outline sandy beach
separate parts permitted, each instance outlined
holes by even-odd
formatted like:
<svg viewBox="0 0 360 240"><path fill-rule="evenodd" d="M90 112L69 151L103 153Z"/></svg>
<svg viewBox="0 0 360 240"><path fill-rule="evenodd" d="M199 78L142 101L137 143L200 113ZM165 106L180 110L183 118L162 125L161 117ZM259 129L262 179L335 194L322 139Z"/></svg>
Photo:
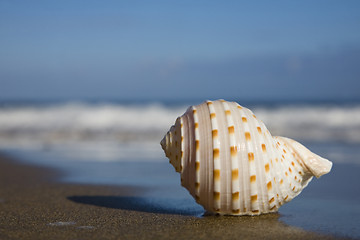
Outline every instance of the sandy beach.
<svg viewBox="0 0 360 240"><path fill-rule="evenodd" d="M88 185L60 183L55 180L62 174L52 169L27 165L1 155L0 160L0 239L236 239L336 239L335 237L305 231L299 228L287 225L279 221L280 214L271 214L255 217L206 216L199 217L186 215L157 207L154 203L148 202L142 195L143 189L123 186Z"/></svg>

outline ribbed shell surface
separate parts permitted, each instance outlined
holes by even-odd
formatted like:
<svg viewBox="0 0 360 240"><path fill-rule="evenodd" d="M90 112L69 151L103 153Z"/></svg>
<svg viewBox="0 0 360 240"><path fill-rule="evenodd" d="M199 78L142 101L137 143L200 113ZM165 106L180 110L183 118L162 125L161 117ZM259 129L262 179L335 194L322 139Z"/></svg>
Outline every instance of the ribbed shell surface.
<svg viewBox="0 0 360 240"><path fill-rule="evenodd" d="M181 173L181 183L195 199L200 204L208 211L222 214L239 215L257 215L261 213L275 212L283 204L298 195L311 179L312 175L306 169L296 151L288 143L286 138L278 137L273 138L265 126L249 109L245 108L234 102L227 102L223 100L205 102L199 105L190 107L185 114L178 118L175 124L167 134L173 134L172 138L167 137L166 143L170 149L166 154L174 166L180 166L177 171Z"/></svg>

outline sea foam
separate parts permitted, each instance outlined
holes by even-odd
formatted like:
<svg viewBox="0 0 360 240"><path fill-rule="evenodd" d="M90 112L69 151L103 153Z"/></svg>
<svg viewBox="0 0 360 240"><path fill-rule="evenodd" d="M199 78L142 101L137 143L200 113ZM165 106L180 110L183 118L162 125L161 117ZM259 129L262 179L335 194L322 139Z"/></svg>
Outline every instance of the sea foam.
<svg viewBox="0 0 360 240"><path fill-rule="evenodd" d="M86 159L90 156L95 159L103 161L116 161L120 159L163 159L163 154L159 145L159 141L176 119L180 115L186 111L187 106L183 104L173 105L167 105L159 103L137 104L116 104L62 103L44 106L37 105L0 107L0 149L28 149L60 152L72 158ZM256 116L263 121L273 135L279 135L293 138L301 142L319 143L324 142L333 142L360 145L360 104L344 105L304 105L286 105L270 106L262 105L250 107Z"/></svg>

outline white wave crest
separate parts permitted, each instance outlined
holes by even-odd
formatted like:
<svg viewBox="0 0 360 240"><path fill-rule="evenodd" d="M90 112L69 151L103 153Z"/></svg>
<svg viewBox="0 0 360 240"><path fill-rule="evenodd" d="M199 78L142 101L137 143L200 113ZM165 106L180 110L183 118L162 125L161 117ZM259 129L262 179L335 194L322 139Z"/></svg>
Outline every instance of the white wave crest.
<svg viewBox="0 0 360 240"><path fill-rule="evenodd" d="M22 107L0 108L0 141L4 142L18 137L44 141L57 140L61 139L66 140L70 139L84 140L93 138L112 139L123 141L134 138L156 140L152 137L159 137L167 131L170 126L174 123L176 118L186 110L186 106L170 107L159 104L133 105L125 105L107 104L97 105L73 103L68 103L60 105L43 107ZM273 108L255 107L253 111L266 125L273 135L281 135L298 139L317 141L329 141L360 142L360 105L343 107L337 106L307 106L286 106Z"/></svg>
<svg viewBox="0 0 360 240"><path fill-rule="evenodd" d="M136 105L68 103L49 106L6 107L0 108L0 149L30 149L51 152L73 159L92 159L98 161L114 161L134 159L143 159L162 160L164 156L159 145L159 141L178 117L186 111L187 106L170 107L160 104L150 104ZM279 135L289 137L299 141L316 142L339 142L355 144L356 146L360 144L360 105L344 106L316 106L306 105L302 106L294 105L292 106L264 107L253 107L253 112L265 123L272 135Z"/></svg>

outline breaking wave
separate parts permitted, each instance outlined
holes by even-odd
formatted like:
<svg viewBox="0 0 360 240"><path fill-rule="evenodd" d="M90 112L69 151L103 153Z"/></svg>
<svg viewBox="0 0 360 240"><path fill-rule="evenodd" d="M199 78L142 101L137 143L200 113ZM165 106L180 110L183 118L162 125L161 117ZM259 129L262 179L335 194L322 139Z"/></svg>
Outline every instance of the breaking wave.
<svg viewBox="0 0 360 240"><path fill-rule="evenodd" d="M15 148L49 149L54 147L63 153L75 154L79 157L98 156L99 159L112 160L120 157L130 159L135 156L151 159L163 158L163 154L159 146L159 142L176 118L186 110L185 103L171 106L160 103L138 104L117 104L113 103L101 104L79 103L62 103L44 106L35 105L21 106L7 106L0 107L0 149ZM284 105L272 106L260 105L250 107L253 111L266 125L272 134L284 136L307 142L339 142L347 144L360 144L360 104L346 105L319 105L305 104L301 105Z"/></svg>

